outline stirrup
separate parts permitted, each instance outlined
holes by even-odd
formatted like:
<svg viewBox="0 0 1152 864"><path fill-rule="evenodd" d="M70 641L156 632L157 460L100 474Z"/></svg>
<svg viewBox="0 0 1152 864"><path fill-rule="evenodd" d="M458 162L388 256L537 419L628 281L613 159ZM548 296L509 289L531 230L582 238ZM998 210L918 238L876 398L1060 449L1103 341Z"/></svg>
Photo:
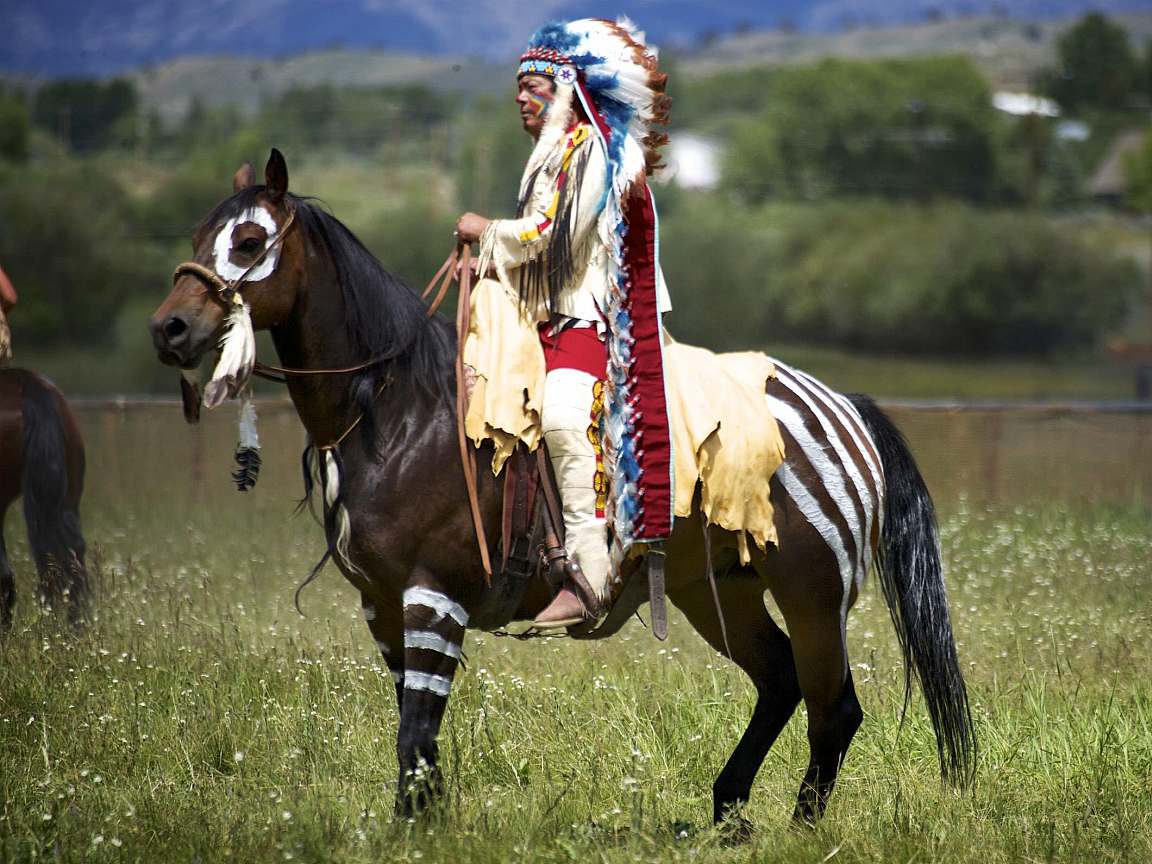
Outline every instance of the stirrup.
<svg viewBox="0 0 1152 864"><path fill-rule="evenodd" d="M533 626L540 629L553 629L595 622L603 613L603 605L592 590L578 564L568 559L563 562L566 577L559 591L548 605L533 621Z"/></svg>

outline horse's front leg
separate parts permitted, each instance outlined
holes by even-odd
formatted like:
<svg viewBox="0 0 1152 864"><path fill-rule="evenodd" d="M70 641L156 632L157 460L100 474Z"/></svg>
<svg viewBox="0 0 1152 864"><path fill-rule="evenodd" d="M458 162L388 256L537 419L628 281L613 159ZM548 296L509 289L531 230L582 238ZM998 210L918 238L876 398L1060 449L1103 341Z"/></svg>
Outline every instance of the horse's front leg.
<svg viewBox="0 0 1152 864"><path fill-rule="evenodd" d="M362 592L362 611L377 647L388 669L396 690L398 710L402 711L403 704L404 660L404 631L403 612L394 601L390 603L378 601L376 597Z"/></svg>
<svg viewBox="0 0 1152 864"><path fill-rule="evenodd" d="M397 812L404 816L410 816L425 809L442 795L443 781L438 765L438 736L455 672L459 661L468 616L463 607L441 591L429 587L414 585L405 590L403 603L404 633L404 664L403 693L397 748L399 768Z"/></svg>
<svg viewBox="0 0 1152 864"><path fill-rule="evenodd" d="M6 630L11 624L13 608L15 604L15 584L14 575L8 557L4 537L4 522L6 514L7 505L0 506L0 630Z"/></svg>

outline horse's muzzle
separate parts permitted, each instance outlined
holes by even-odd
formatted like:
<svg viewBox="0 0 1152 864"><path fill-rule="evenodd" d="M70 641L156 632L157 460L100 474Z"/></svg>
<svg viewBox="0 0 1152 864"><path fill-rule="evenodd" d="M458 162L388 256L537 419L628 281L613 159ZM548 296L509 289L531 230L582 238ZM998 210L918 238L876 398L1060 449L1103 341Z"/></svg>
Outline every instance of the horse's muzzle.
<svg viewBox="0 0 1152 864"><path fill-rule="evenodd" d="M207 340L201 335L196 333L196 329L185 315L175 312L169 314L152 318L149 323L153 344L162 363L183 368L192 368L198 364Z"/></svg>

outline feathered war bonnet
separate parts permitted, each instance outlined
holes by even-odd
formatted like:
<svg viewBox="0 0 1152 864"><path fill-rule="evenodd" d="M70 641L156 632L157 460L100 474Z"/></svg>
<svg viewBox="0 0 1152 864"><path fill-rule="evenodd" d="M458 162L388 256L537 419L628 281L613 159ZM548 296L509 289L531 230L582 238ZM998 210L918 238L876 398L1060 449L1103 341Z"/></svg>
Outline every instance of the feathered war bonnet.
<svg viewBox="0 0 1152 864"><path fill-rule="evenodd" d="M565 132L574 106L579 103L603 142L614 180L620 174L624 186L659 167L658 148L668 141L666 135L651 128L667 124L669 99L665 93L667 75L659 71L657 49L644 43L645 36L629 19L622 17L615 22L605 19L582 19L570 22L554 22L541 27L531 38L521 60L518 75L535 74L553 77L556 87L555 100L531 162L538 162L536 154L544 155Z"/></svg>
<svg viewBox="0 0 1152 864"><path fill-rule="evenodd" d="M670 533L673 517L671 439L664 386L661 310L658 295L659 270L656 209L645 177L659 166L659 149L668 139L661 129L667 122L670 101L665 92L667 76L659 70L656 48L645 45L643 33L629 19L587 19L546 25L535 33L521 59L519 74L550 75L556 82L555 99L529 164L529 171L538 170L566 133L575 104L581 105L605 151L607 166L607 195L598 223L598 236L612 255L606 316L609 327L608 397L605 415L605 444L612 477L612 523L614 531L614 559L618 562L634 542L658 542Z"/></svg>

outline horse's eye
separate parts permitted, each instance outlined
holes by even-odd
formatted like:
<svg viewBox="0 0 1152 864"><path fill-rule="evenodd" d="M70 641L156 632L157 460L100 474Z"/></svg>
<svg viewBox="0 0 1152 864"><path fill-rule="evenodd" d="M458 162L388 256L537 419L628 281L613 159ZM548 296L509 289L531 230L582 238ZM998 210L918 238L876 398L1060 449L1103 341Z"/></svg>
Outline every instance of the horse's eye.
<svg viewBox="0 0 1152 864"><path fill-rule="evenodd" d="M263 242L254 237L249 237L242 241L237 248L238 251L249 254L253 254L261 250L263 246Z"/></svg>

